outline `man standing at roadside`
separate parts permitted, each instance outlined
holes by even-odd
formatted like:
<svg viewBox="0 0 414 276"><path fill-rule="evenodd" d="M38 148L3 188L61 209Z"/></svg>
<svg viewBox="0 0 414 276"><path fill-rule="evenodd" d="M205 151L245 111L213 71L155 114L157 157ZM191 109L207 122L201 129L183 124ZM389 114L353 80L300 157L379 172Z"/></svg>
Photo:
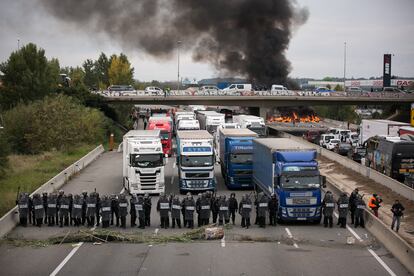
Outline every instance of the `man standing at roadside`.
<svg viewBox="0 0 414 276"><path fill-rule="evenodd" d="M405 209L401 203L400 204L399 200L395 200L395 202L392 206L391 210L393 214L393 218L392 222L391 229L394 230L394 226L396 226L396 232L398 232L400 227L400 222L402 215L403 217L403 212Z"/></svg>
<svg viewBox="0 0 414 276"><path fill-rule="evenodd" d="M373 194L369 201L369 206L372 210L375 216L378 217L378 211L381 206L382 200L377 194Z"/></svg>

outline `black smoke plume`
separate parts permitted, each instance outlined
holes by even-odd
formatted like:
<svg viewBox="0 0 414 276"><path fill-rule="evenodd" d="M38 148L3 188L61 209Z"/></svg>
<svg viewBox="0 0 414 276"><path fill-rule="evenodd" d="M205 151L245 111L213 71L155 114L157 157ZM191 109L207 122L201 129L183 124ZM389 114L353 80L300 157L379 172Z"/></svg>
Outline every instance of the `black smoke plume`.
<svg viewBox="0 0 414 276"><path fill-rule="evenodd" d="M78 1L68 0L39 0L51 14L60 19L76 24L79 28L95 32L104 32L116 41L120 41L123 45L132 48L137 47L156 57L170 57L177 48L177 42L181 41L180 48L186 51L191 51L195 61L212 63L221 75L243 76L249 78L253 82L265 84L278 83L286 83L290 68L290 64L285 55L294 28L306 22L308 15L307 9L300 8L294 0L82 0Z"/></svg>

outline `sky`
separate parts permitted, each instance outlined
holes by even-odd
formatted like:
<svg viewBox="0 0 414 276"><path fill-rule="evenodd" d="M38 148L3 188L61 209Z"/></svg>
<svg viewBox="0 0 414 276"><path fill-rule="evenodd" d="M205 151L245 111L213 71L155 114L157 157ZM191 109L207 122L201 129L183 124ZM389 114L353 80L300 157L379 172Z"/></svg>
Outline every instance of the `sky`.
<svg viewBox="0 0 414 276"><path fill-rule="evenodd" d="M344 77L344 42L346 42L346 78L382 76L382 56L386 53L393 53L392 74L397 76L414 77L414 0L366 0L362 1L352 0L298 0L299 4L309 9L309 20L294 31L286 56L291 63L291 78L322 78L326 76ZM59 59L61 66L80 66L86 58L97 59L101 51L109 55L122 52L127 55L135 69L135 78L142 81L158 80L163 81L177 79L177 55L162 59L153 58L139 49L122 48L122 44L102 33L90 33L74 24L62 22L47 13L37 0L0 0L0 62L6 61L10 54L18 48L18 39L22 45L32 42L45 50L48 57L55 57ZM180 76L198 80L218 76L217 70L208 64L198 63L191 60L191 53L180 53Z"/></svg>

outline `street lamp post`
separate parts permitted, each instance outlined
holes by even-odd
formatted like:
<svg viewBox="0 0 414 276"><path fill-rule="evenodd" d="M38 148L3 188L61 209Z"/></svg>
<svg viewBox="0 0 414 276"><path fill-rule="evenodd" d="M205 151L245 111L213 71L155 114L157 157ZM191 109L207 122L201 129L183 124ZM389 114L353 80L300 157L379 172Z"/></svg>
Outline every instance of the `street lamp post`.
<svg viewBox="0 0 414 276"><path fill-rule="evenodd" d="M343 79L344 83L344 87L343 88L345 92L346 88L345 90L346 76L346 48L347 44L348 43L344 42L344 74Z"/></svg>
<svg viewBox="0 0 414 276"><path fill-rule="evenodd" d="M177 62L178 66L177 71L177 94L180 88L180 47L181 41L178 40L177 43Z"/></svg>

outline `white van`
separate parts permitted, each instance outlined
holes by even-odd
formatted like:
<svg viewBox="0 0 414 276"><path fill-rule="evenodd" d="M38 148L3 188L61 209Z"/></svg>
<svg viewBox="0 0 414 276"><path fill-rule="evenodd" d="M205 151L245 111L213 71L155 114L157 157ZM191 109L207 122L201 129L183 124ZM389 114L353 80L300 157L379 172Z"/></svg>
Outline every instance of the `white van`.
<svg viewBox="0 0 414 276"><path fill-rule="evenodd" d="M272 96L277 95L284 95L282 96L290 95L291 93L287 88L282 85L272 85L271 88L271 94Z"/></svg>
<svg viewBox="0 0 414 276"><path fill-rule="evenodd" d="M319 144L320 146L326 148L327 144L331 141L329 140L335 139L335 136L332 134L322 134L320 139Z"/></svg>
<svg viewBox="0 0 414 276"><path fill-rule="evenodd" d="M233 84L221 90L227 95L241 95L241 92L246 91L251 91L252 89L252 85L250 84Z"/></svg>

